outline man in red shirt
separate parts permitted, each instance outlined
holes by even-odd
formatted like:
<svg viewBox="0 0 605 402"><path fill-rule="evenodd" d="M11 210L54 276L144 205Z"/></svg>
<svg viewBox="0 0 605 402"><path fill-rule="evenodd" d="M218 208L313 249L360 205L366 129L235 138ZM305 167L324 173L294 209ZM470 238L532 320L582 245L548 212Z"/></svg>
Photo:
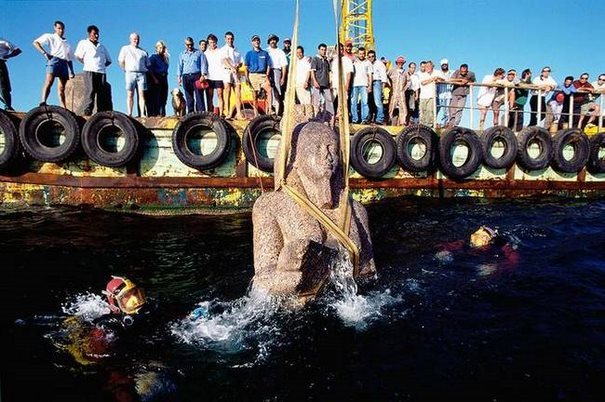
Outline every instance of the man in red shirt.
<svg viewBox="0 0 605 402"><path fill-rule="evenodd" d="M599 111L598 105L592 101L592 95L594 88L589 81L589 73L582 73L578 80L574 81L573 84L577 91L573 98L574 102L574 114L579 116L577 127L582 129L584 117L588 115L590 117L587 124L591 124L595 119Z"/></svg>

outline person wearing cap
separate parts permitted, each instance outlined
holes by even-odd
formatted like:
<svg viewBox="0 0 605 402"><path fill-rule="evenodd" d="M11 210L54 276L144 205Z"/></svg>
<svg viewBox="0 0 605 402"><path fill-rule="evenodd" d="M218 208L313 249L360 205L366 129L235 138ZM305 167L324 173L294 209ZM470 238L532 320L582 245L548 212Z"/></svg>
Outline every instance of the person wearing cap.
<svg viewBox="0 0 605 402"><path fill-rule="evenodd" d="M441 73L434 70L434 66L432 61L427 61L425 65L425 71L420 74L420 83L421 85L419 99L420 97L420 123L433 128L435 115L435 108L436 84L443 81L443 76Z"/></svg>
<svg viewBox="0 0 605 402"><path fill-rule="evenodd" d="M258 110L257 97L260 90L264 88L267 98L265 109L265 113L268 114L270 110L271 100L271 87L269 79L271 63L270 55L260 47L260 37L256 34L251 37L252 50L248 51L245 56L246 76L247 81L253 89L253 105L255 113L255 116L258 115Z"/></svg>
<svg viewBox="0 0 605 402"><path fill-rule="evenodd" d="M373 49L367 52L368 60L372 65L372 98L373 102L371 102L372 106L372 110L374 113L374 119L375 123L381 125L385 123L383 99L383 92L388 80L385 64L381 61L377 59L376 53Z"/></svg>
<svg viewBox="0 0 605 402"><path fill-rule="evenodd" d="M409 87L408 76L404 68L406 61L404 56L398 56L395 61L395 67L390 70L388 74L391 90L391 97L389 105L389 116L391 120L390 125L404 125L407 120L408 110L406 100L406 91ZM395 121L394 114L396 108L398 111L397 119Z"/></svg>
<svg viewBox="0 0 605 402"><path fill-rule="evenodd" d="M187 113L205 111L206 107L200 86L196 82L204 83L208 75L208 61L204 54L194 47L194 40L190 37L185 37L185 49L180 55L177 67L178 84L183 86L187 109Z"/></svg>
<svg viewBox="0 0 605 402"><path fill-rule="evenodd" d="M241 111L241 84L238 71L242 64L242 60L241 55L234 45L234 35L231 31L227 31L224 36L225 40L225 45L221 48L222 56L222 62L224 67L223 78L224 87L223 94L223 107L227 116L231 118L232 108L230 104L231 96L231 90L233 89L235 93L235 100L236 118L241 119L243 118Z"/></svg>
<svg viewBox="0 0 605 402"><path fill-rule="evenodd" d="M11 89L9 73L6 65L6 61L11 58L17 56L22 53L21 49L17 47L7 40L0 37L0 101L4 104L7 111L13 111L12 104Z"/></svg>
<svg viewBox="0 0 605 402"><path fill-rule="evenodd" d="M557 84L550 74L552 69L548 66L544 66L541 72L540 76L534 78L532 84L539 87L541 90L532 90L531 93L530 104L531 114L529 124L529 126L535 126L544 119L546 113L551 113L550 108L547 104L546 99L550 99L552 92L557 86ZM540 112L540 116L538 116L538 101L541 105Z"/></svg>
<svg viewBox="0 0 605 402"><path fill-rule="evenodd" d="M351 40L346 40L344 44L344 55L352 61L350 62L354 62L356 58L355 54L353 52L353 44Z"/></svg>
<svg viewBox="0 0 605 402"><path fill-rule="evenodd" d="M55 78L59 78L58 91L59 100L62 107L66 109L65 94L65 87L68 79L74 77L73 62L74 57L72 47L64 36L65 30L65 24L60 21L54 21L54 34L48 33L42 35L32 42L34 47L43 54L47 61L46 72L46 78L42 89L42 93L40 105L45 105ZM50 49L48 51L42 46L46 46Z"/></svg>
<svg viewBox="0 0 605 402"><path fill-rule="evenodd" d="M440 111L442 111L441 126L446 126L449 120L449 107L452 96L452 85L448 82L452 73L449 69L449 63L448 59L444 58L440 60L440 71L442 78L445 82L438 83L436 86L436 117L438 122Z"/></svg>
<svg viewBox="0 0 605 402"><path fill-rule="evenodd" d="M118 56L118 63L125 73L125 80L127 95L127 107L128 115L132 117L134 101L135 90L138 97L139 114L145 114L145 92L147 89L147 81L146 74L148 70L149 62L149 57L147 51L143 49L139 46L140 41L140 37L138 33L134 32L129 35L130 44L122 47Z"/></svg>
<svg viewBox="0 0 605 402"><path fill-rule="evenodd" d="M267 41L269 46L267 50L271 60L270 79L273 101L276 107L276 114L280 116L283 114L283 99L282 86L286 83L288 62L286 55L283 50L280 49L276 46L279 41L279 37L274 34L270 34ZM269 105L269 111L271 106Z"/></svg>
<svg viewBox="0 0 605 402"><path fill-rule="evenodd" d="M76 47L75 56L84 66L83 73L85 85L84 105L83 116L91 116L93 109L96 98L97 111L105 111L111 109L107 107L111 104L111 92L107 93L106 69L112 62L109 53L103 44L99 42L99 28L93 24L87 27L88 38L80 41ZM105 99L109 94L109 100Z"/></svg>
<svg viewBox="0 0 605 402"><path fill-rule="evenodd" d="M327 50L327 46L324 42L318 45L318 53L311 61L310 73L312 86L312 102L315 114L320 113L321 104L321 100L323 97L323 109L332 116L334 116L334 107L332 93L330 85L330 62L327 58L326 54Z"/></svg>
<svg viewBox="0 0 605 402"><path fill-rule="evenodd" d="M508 236L501 234L497 230L487 226L480 226L470 235L468 240L460 240L437 246L437 251L434 258L441 263L449 263L453 262L455 257L459 258L463 256L470 257L474 260L478 257L485 258L489 258L487 263L476 264L480 275L488 275L496 272L514 268L518 265L520 257L517 250L519 241L512 236Z"/></svg>
<svg viewBox="0 0 605 402"><path fill-rule="evenodd" d="M449 81L453 83L452 92L452 96L449 111L449 119L447 123L447 127L454 127L459 126L462 116L463 110L465 106L467 97L470 92L469 84L476 82L475 74L471 71L469 71L468 65L464 62L451 76Z"/></svg>

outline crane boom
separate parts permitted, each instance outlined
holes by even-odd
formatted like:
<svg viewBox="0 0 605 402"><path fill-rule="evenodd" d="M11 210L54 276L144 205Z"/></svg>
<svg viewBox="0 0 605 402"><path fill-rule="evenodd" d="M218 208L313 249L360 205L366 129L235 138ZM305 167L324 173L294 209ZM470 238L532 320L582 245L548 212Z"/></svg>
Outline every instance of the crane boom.
<svg viewBox="0 0 605 402"><path fill-rule="evenodd" d="M354 48L364 47L367 50L375 50L375 44L372 20L372 0L342 0L340 32L340 37L344 40L351 40Z"/></svg>

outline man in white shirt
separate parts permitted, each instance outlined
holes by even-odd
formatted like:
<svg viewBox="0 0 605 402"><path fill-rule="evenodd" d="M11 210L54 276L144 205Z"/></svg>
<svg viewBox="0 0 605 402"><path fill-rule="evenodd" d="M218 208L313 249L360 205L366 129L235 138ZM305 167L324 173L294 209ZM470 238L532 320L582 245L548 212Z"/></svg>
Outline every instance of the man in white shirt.
<svg viewBox="0 0 605 402"><path fill-rule="evenodd" d="M371 62L365 58L366 55L365 48L359 47L357 54L357 58L354 63L354 72L352 96L351 102L353 122L356 123L367 124L368 114L369 116L368 94L372 92L372 81L373 68ZM358 112L358 103L361 102L361 116Z"/></svg>
<svg viewBox="0 0 605 402"><path fill-rule="evenodd" d="M342 44L339 44L339 50L341 57L343 69L344 89L344 96L347 101L349 112L349 120L351 111L350 104L350 100L351 84L354 71L353 62L347 55ZM333 57L331 64L331 86L336 105L335 104L336 115L338 115L340 109L338 106L339 101L338 96L339 72L338 57Z"/></svg>
<svg viewBox="0 0 605 402"><path fill-rule="evenodd" d="M304 54L304 49L302 46L298 46L296 50L296 56L298 60L296 66L296 79L295 83L296 95L300 104L305 106L305 110L311 103L311 93L309 84L311 75L311 63L308 56L307 58Z"/></svg>
<svg viewBox="0 0 605 402"><path fill-rule="evenodd" d="M219 116L223 116L224 111L223 104L223 92L224 84L223 79L224 75L224 66L222 60L222 54L221 49L217 47L218 39L214 34L209 34L207 38L207 48L204 52L208 63L208 79L209 83L208 92L208 110L213 112L214 108L213 101L214 91L216 91L218 100Z"/></svg>
<svg viewBox="0 0 605 402"><path fill-rule="evenodd" d="M605 108L601 108L599 102L599 98L601 94L605 93L605 74L599 74L598 79L591 84L594 88L592 101L597 105L598 109L597 112L597 116L600 111L602 117L605 113Z"/></svg>
<svg viewBox="0 0 605 402"><path fill-rule="evenodd" d="M385 65L382 61L377 59L375 51L371 50L368 53L368 60L372 63L373 73L372 91L374 104L376 110L375 123L381 125L385 123L383 99L383 91L386 85L388 79Z"/></svg>
<svg viewBox="0 0 605 402"><path fill-rule="evenodd" d="M452 84L441 83L436 86L437 92L437 104L436 113L437 121L439 121L439 112L443 110L441 122L441 126L445 127L449 119L449 108L452 97ZM444 58L440 60L442 78L448 82L451 77L452 72L449 69L449 63L448 59Z"/></svg>
<svg viewBox="0 0 605 402"><path fill-rule="evenodd" d="M129 36L130 44L122 47L119 54L118 59L119 65L125 72L125 79L127 94L127 105L128 115L132 116L135 89L137 90L139 111L139 115L145 113L145 97L144 92L147 88L146 76L147 68L149 64L148 59L148 53L143 49L139 47L140 37L138 34L133 32Z"/></svg>
<svg viewBox="0 0 605 402"><path fill-rule="evenodd" d="M34 47L43 54L47 61L46 74L46 78L43 86L40 106L45 105L55 78L59 78L58 93L60 102L62 107L66 108L65 97L65 86L69 78L73 78L74 74L73 67L73 53L72 48L64 36L65 26L63 22L59 21L55 21L53 34L48 33L42 35L33 42ZM48 51L42 46L46 46L50 49Z"/></svg>
<svg viewBox="0 0 605 402"><path fill-rule="evenodd" d="M236 118L240 119L243 118L241 111L241 84L238 71L242 64L242 60L240 52L234 47L234 34L229 31L225 33L225 45L221 48L222 60L224 68L224 72L223 81L224 85L223 96L224 96L223 107L227 116L231 118L231 108L230 104L231 90L235 89L235 100Z"/></svg>
<svg viewBox="0 0 605 402"><path fill-rule="evenodd" d="M99 43L99 29L94 25L87 26L88 38L80 41L77 46L75 56L80 62L84 64L83 71L83 76L86 88L84 110L83 112L84 116L91 116L96 97L97 111L101 111L110 110L111 98L111 92L107 90L106 71L106 67L112 63L109 53L103 44Z"/></svg>
<svg viewBox="0 0 605 402"><path fill-rule="evenodd" d="M420 97L420 123L432 127L434 122L435 112L436 83L443 81L443 77L439 72L435 71L433 62L429 60L425 65L425 71L419 75L421 85L419 99Z"/></svg>
<svg viewBox="0 0 605 402"><path fill-rule="evenodd" d="M552 91L557 87L557 83L550 75L551 69L546 65L542 70L540 76L533 78L532 84L540 87L542 91L535 90L531 91L532 95L530 99L530 105L531 113L529 126L535 126L545 118L545 112L552 113L551 107L547 105L545 99L550 99ZM537 114L538 102L540 97L541 108L539 120Z"/></svg>
<svg viewBox="0 0 605 402"><path fill-rule="evenodd" d="M406 101L408 109L408 118L405 124L414 123L418 123L419 115L419 103L420 81L419 75L416 71L417 66L415 62L410 62L408 65L407 76L409 84L408 88L406 91Z"/></svg>
<svg viewBox="0 0 605 402"><path fill-rule="evenodd" d="M7 59L17 56L22 53L21 49L17 47L7 40L0 38L0 99L5 105L7 111L13 111L12 104L11 90L9 73L5 63Z"/></svg>
<svg viewBox="0 0 605 402"><path fill-rule="evenodd" d="M271 61L270 79L274 103L276 106L276 115L283 115L283 96L281 88L286 82L287 71L288 63L287 58L283 50L277 48L277 44L280 38L276 35L272 34L268 37L268 46L267 51L270 57Z"/></svg>

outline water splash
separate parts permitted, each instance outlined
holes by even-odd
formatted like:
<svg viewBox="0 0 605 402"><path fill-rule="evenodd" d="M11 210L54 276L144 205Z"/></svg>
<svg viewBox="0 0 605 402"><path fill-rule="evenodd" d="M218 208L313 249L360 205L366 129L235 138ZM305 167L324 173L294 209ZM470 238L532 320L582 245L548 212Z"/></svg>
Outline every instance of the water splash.
<svg viewBox="0 0 605 402"><path fill-rule="evenodd" d="M104 315L112 313L109 306L103 297L97 294L90 293L76 294L73 300L67 302L62 305L62 312L70 316L75 316L86 322L91 322Z"/></svg>
<svg viewBox="0 0 605 402"><path fill-rule="evenodd" d="M171 333L180 340L185 343L226 353L237 353L247 350L256 349L256 361L262 361L269 355L271 345L279 338L281 320L275 318L276 314L283 309L284 300L267 294L267 293L254 290L246 296L230 302L212 301L201 301L190 315L186 318L171 324Z"/></svg>
<svg viewBox="0 0 605 402"><path fill-rule="evenodd" d="M359 330L365 329L370 322L381 317L383 308L394 303L401 302L401 298L392 296L390 289L379 291L374 291L364 295L358 294L358 286L353 276L353 266L349 258L347 253L341 250L340 257L333 266L331 272L330 280L335 290L334 299L329 305L336 311L338 316L346 326L354 327Z"/></svg>

